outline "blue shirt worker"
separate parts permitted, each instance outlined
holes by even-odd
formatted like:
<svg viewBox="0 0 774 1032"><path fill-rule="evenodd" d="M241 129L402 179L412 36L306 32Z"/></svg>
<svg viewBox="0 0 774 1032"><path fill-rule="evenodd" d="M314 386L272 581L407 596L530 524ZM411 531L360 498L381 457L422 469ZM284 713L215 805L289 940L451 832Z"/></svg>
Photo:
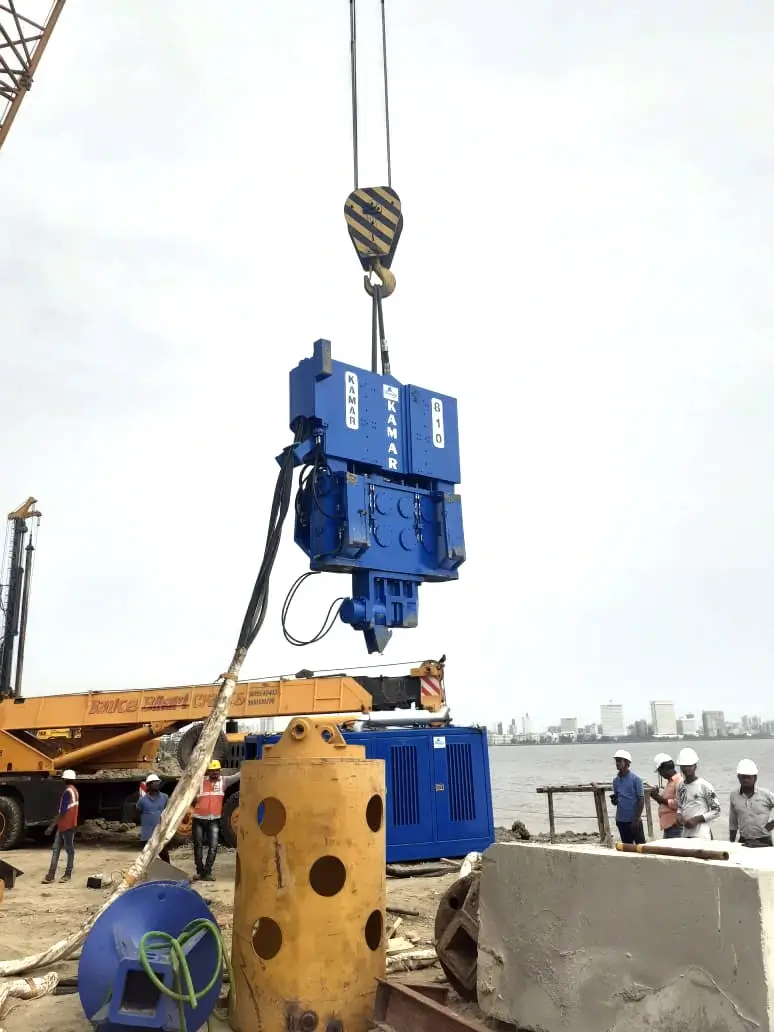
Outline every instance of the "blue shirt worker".
<svg viewBox="0 0 774 1032"><path fill-rule="evenodd" d="M140 818L140 841L144 846L151 837L161 819L162 814L168 802L168 795L160 791L161 778L152 772L145 780L145 793L140 795L136 805ZM167 844L159 852L159 858L167 863L171 863Z"/></svg>
<svg viewBox="0 0 774 1032"><path fill-rule="evenodd" d="M645 844L645 838L642 820L645 798L643 780L630 770L632 759L631 754L625 750L618 750L614 755L617 772L612 784L611 802L616 806L616 822L622 843L633 844Z"/></svg>

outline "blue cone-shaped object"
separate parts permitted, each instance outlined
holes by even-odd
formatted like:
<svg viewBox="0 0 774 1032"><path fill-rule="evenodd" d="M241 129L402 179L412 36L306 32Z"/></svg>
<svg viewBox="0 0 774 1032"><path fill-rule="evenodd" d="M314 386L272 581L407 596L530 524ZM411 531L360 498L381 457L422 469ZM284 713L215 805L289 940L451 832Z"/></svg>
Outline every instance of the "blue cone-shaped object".
<svg viewBox="0 0 774 1032"><path fill-rule="evenodd" d="M181 1022L180 1005L176 999L161 992L148 976L140 959L140 943L146 932L162 932L178 940L192 921L216 922L213 915L200 896L185 882L155 881L137 885L118 898L98 920L84 943L78 969L79 996L85 1014L99 1032L153 1031L174 1032L198 1030L205 1024L217 1005L222 981L217 937L205 928L196 929L181 945L195 991L200 993L218 973L212 988L193 1006L183 1003L185 1025ZM176 977L172 950L159 940L146 943L147 959L158 980L175 993L182 984L185 993L186 983Z"/></svg>

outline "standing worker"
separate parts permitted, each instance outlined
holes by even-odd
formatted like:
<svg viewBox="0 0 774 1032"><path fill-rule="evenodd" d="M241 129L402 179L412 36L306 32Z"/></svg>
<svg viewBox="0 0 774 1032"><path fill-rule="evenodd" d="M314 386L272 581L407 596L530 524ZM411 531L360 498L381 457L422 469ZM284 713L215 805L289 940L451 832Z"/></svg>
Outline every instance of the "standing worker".
<svg viewBox="0 0 774 1032"><path fill-rule="evenodd" d="M692 748L683 748L678 755L678 761L683 779L677 789L678 813L678 823L683 827L683 838L694 838L713 839L709 824L720 816L721 809L714 788L707 780L697 776L698 756Z"/></svg>
<svg viewBox="0 0 774 1032"><path fill-rule="evenodd" d="M632 754L625 750L618 750L614 755L617 772L612 785L611 801L616 807L616 822L622 843L635 844L645 844L645 836L641 818L643 812L645 799L642 779L631 771Z"/></svg>
<svg viewBox="0 0 774 1032"><path fill-rule="evenodd" d="M49 870L42 882L48 885L54 881L62 848L63 846L67 855L66 868L60 882L69 882L73 873L75 852L74 847L74 838L78 820L79 795L75 787L76 773L71 769L65 769L62 774L62 779L66 786L60 798L58 817L46 830L46 834L55 833Z"/></svg>
<svg viewBox="0 0 774 1032"><path fill-rule="evenodd" d="M682 829L677 820L677 788L681 781L681 775L676 772L674 760L666 753L658 753L654 759L657 772L664 782L663 791L656 787L650 788L650 795L659 804L659 824L665 839L680 837L682 833Z"/></svg>
<svg viewBox="0 0 774 1032"><path fill-rule="evenodd" d="M215 881L212 870L218 850L219 836L219 824L222 814L225 790L231 784L239 778L239 773L224 778L221 773L221 763L217 760L212 760L209 765L198 794L195 800L192 823L196 877L205 881ZM207 856L204 860L204 847L207 842Z"/></svg>
<svg viewBox="0 0 774 1032"><path fill-rule="evenodd" d="M751 759L744 759L739 762L736 772L740 787L738 791L732 792L730 797L729 820L730 841L735 842L738 831L741 845L751 847L772 847L771 832L774 827L774 821L772 817L774 809L774 794L768 790L757 786L758 767Z"/></svg>
<svg viewBox="0 0 774 1032"><path fill-rule="evenodd" d="M136 804L141 819L140 832L140 840L143 847L151 837L168 802L168 795L160 791L161 780L159 776L154 773L150 773L144 783L144 791L140 795ZM159 852L159 858L167 863L171 863L167 844Z"/></svg>

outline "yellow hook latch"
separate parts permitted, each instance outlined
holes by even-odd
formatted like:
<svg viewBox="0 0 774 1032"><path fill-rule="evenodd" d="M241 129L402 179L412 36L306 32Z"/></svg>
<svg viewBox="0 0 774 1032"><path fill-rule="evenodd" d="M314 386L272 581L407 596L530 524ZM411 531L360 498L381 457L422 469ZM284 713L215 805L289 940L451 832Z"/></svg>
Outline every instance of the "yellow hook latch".
<svg viewBox="0 0 774 1032"><path fill-rule="evenodd" d="M372 297L374 296L374 285L371 280L371 273L375 273L379 277L380 296L383 298L389 297L394 291L396 287L396 277L390 270L384 267L378 259L373 259L370 266L370 270L364 277L364 286L367 293Z"/></svg>

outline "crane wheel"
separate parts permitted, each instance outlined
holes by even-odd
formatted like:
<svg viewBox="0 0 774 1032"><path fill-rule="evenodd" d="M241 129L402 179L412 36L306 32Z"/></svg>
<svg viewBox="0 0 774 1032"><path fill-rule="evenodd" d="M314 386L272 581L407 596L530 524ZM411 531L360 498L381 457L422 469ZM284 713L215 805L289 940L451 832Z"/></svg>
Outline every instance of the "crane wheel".
<svg viewBox="0 0 774 1032"><path fill-rule="evenodd" d="M24 819L22 805L17 799L7 796L0 796L0 850L8 850L13 849L20 845L24 837Z"/></svg>
<svg viewBox="0 0 774 1032"><path fill-rule="evenodd" d="M233 848L237 848L237 839L239 816L239 790L233 792L224 800L220 826L221 839L226 846Z"/></svg>
<svg viewBox="0 0 774 1032"><path fill-rule="evenodd" d="M198 723L189 727L182 735L177 744L176 755L179 765L183 770L189 765L192 753L200 738L203 727L203 723ZM221 732L216 743L212 758L218 760L223 764L228 759L229 745L225 732Z"/></svg>
<svg viewBox="0 0 774 1032"><path fill-rule="evenodd" d="M189 809L181 820L176 831L175 836L185 841L190 838L192 831L192 826L193 810Z"/></svg>

